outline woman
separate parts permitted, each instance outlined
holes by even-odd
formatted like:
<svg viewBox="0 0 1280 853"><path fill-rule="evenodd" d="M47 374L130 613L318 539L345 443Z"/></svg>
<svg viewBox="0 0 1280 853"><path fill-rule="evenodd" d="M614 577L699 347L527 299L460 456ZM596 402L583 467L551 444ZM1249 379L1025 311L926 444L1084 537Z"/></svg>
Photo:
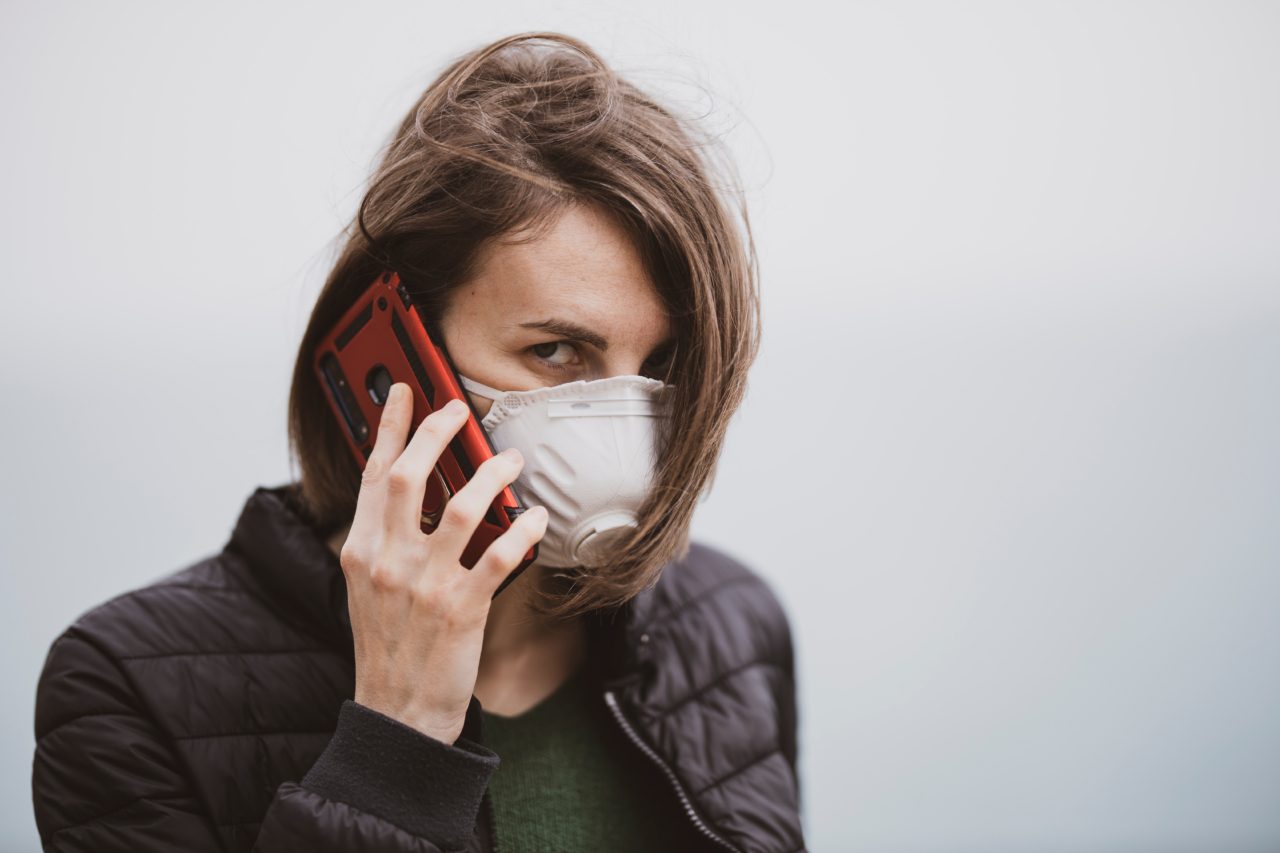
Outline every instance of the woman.
<svg viewBox="0 0 1280 853"><path fill-rule="evenodd" d="M614 73L581 41L549 32L501 39L454 62L427 89L393 136L301 341L290 397L290 438L302 472L297 482L253 492L221 553L90 611L53 643L38 689L33 787L37 820L45 849L102 851L801 850L793 658L787 617L763 580L728 554L687 541L693 506L708 484L757 346L759 322L750 231L740 239L692 129ZM418 525L426 477L468 413L440 408L409 435L411 406L402 384L391 389L364 472L353 461L309 366L315 344L376 276L397 270L422 315L437 326L495 447L519 405L624 388L668 417L611 418L606 442L639 425L654 459L640 474L603 466L577 474L612 490L607 523L589 550L571 532L582 520L584 492L543 457L524 459L517 444L482 465L428 535ZM458 558L486 505L512 481L532 506L468 571ZM540 558L492 597L534 542Z"/></svg>

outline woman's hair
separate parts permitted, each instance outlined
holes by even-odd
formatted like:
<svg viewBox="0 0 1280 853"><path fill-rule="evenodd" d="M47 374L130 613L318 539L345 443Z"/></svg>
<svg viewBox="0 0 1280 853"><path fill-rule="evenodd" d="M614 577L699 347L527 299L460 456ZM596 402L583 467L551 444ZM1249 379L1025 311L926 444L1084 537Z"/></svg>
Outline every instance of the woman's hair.
<svg viewBox="0 0 1280 853"><path fill-rule="evenodd" d="M476 275L479 250L491 239L511 240L526 229L532 240L571 204L588 203L613 217L631 236L667 310L677 342L667 381L675 385L673 415L660 421L652 494L638 513L638 526L607 570L575 568L556 572L555 590L540 589L533 606L551 618L566 618L599 608L616 607L656 582L665 563L687 554L690 522L698 499L713 477L730 418L744 398L747 370L757 355L760 333L757 257L736 173L727 157L716 159L719 143L622 78L582 41L559 33L533 31L504 38L453 61L426 89L392 136L311 314L295 363L288 408L289 441L302 469L297 493L309 521L323 530L336 529L353 518L362 476L312 369L313 352L319 340L383 270L397 270L424 318L439 318L452 291ZM733 206L740 213L742 233L730 210Z"/></svg>

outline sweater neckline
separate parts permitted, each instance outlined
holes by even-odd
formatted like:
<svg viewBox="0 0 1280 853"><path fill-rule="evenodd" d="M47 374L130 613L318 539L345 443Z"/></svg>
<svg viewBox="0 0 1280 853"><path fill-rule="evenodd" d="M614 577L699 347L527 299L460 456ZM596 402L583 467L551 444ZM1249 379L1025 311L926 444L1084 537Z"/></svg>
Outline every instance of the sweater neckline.
<svg viewBox="0 0 1280 853"><path fill-rule="evenodd" d="M552 692L527 709L513 716L501 715L483 709L484 726L522 726L538 721L549 713L553 713L559 706L577 692L586 674L588 667L580 663Z"/></svg>

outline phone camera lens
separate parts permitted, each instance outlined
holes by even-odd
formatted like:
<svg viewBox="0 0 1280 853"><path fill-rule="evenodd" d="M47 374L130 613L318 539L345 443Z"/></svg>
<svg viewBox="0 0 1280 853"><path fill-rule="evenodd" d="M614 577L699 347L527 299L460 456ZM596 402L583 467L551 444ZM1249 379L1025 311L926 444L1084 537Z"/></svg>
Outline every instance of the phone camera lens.
<svg viewBox="0 0 1280 853"><path fill-rule="evenodd" d="M366 389L374 403L380 406L385 404L391 387L394 383L389 371L382 365L376 365L367 376L365 381Z"/></svg>

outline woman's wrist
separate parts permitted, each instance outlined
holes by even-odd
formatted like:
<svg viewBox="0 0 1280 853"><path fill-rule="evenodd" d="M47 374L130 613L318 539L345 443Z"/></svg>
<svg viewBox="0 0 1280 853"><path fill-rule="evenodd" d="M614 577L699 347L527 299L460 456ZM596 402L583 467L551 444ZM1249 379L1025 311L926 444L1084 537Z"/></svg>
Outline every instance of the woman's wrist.
<svg viewBox="0 0 1280 853"><path fill-rule="evenodd" d="M465 715L449 718L417 709L405 707L395 707L372 696L365 695L357 689L354 701L356 705L375 712L410 728L421 734L448 745L453 745L460 737L465 725Z"/></svg>

